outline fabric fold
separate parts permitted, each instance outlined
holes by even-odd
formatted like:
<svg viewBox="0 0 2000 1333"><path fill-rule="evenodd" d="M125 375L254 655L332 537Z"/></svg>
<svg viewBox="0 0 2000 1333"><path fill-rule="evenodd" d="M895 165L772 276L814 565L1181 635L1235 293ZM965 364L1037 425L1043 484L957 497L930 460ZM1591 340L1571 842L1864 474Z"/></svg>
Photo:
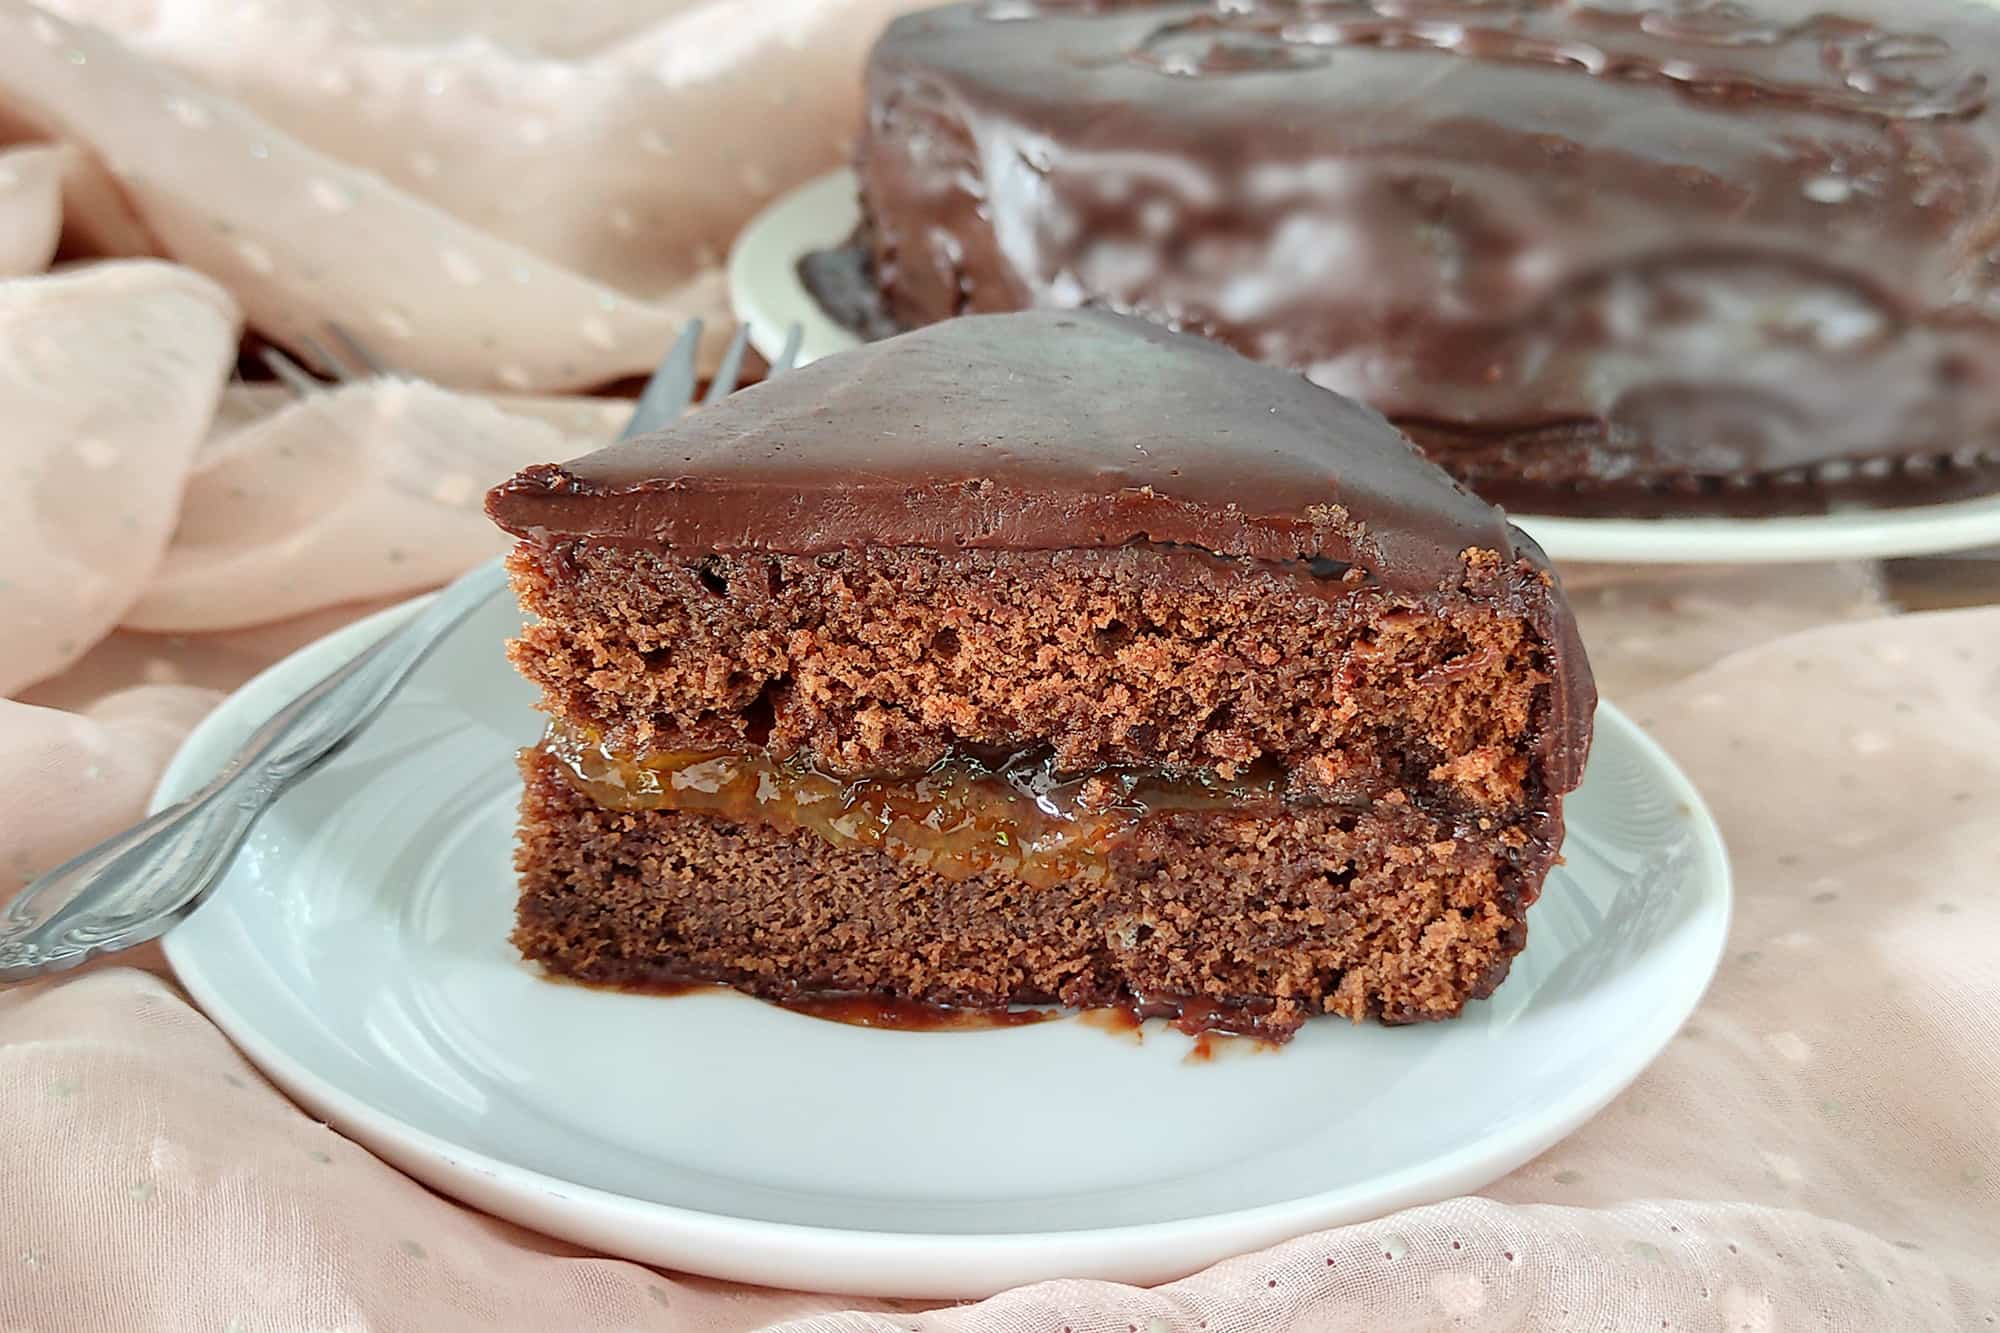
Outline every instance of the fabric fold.
<svg viewBox="0 0 2000 1333"><path fill-rule="evenodd" d="M0 612L13 631L0 647L0 690L10 693L66 667L117 623L153 575L175 523L185 476L235 359L239 317L224 289L186 269L145 260L94 265L63 274L0 282L0 403L4 403L11 484L0 489L0 530L7 534L9 561L0 590Z"/></svg>
<svg viewBox="0 0 2000 1333"><path fill-rule="evenodd" d="M127 628L157 632L208 632L282 620L326 604L411 594L440 584L505 548L505 539L484 516L481 505L486 488L529 463L585 452L592 441L565 435L546 423L416 381L382 379L344 387L293 404L206 447L189 477L178 528L154 582L122 621Z"/></svg>
<svg viewBox="0 0 2000 1333"><path fill-rule="evenodd" d="M0 279L41 273L55 255L62 228L62 184L70 151L63 145L29 145L0 152Z"/></svg>
<svg viewBox="0 0 2000 1333"><path fill-rule="evenodd" d="M0 699L0 855L0 902L11 897L16 887L137 821L161 773L192 727L220 700L220 692L186 685L141 685L110 694L77 713Z"/></svg>

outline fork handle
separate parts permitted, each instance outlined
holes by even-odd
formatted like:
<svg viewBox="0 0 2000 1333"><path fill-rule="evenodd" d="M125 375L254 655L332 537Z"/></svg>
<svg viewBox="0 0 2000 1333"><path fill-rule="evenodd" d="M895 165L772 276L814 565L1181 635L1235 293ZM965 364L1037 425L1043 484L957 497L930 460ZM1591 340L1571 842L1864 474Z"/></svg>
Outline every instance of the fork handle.
<svg viewBox="0 0 2000 1333"><path fill-rule="evenodd" d="M496 559L470 572L443 591L421 612L298 696L259 728L218 777L191 796L30 882L0 917L0 981L18 980L78 965L96 954L114 952L155 938L199 905L222 879L250 830L276 799L334 754L365 726L451 629L504 586L504 572Z"/></svg>

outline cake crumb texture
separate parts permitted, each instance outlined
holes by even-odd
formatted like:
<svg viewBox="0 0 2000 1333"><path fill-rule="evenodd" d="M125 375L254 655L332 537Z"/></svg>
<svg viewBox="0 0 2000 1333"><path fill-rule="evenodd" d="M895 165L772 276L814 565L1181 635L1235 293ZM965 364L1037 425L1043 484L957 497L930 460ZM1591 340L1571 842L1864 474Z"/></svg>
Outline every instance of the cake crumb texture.
<svg viewBox="0 0 2000 1333"><path fill-rule="evenodd" d="M1198 552L1138 545L1082 552L851 550L822 555L736 554L689 557L569 540L520 544L510 562L521 603L538 618L510 649L517 667L543 690L545 710L627 752L758 749L845 777L917 772L956 752L1049 747L1063 771L1132 764L1228 778L1263 760L1283 765L1295 794L1349 802L1407 789L1442 808L1518 813L1535 801L1533 752L1549 701L1548 645L1532 619L1549 590L1489 552L1468 553L1464 586L1424 603L1391 594L1355 573L1217 559Z"/></svg>

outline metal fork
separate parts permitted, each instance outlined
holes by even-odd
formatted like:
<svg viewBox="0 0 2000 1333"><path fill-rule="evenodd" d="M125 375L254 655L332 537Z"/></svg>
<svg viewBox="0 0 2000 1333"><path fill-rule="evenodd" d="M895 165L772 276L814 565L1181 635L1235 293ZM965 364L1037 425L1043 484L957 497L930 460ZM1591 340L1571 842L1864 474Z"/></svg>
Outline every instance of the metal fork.
<svg viewBox="0 0 2000 1333"><path fill-rule="evenodd" d="M197 908L220 883L253 826L275 801L359 734L447 634L506 585L502 563L495 558L450 584L410 620L302 693L261 727L214 780L190 796L30 882L0 915L0 982L23 980L67 968L154 939ZM647 384L620 439L647 431L679 416L694 398L699 321L689 324ZM739 327L703 401L711 404L735 389L747 341L747 329ZM282 352L266 351L266 362L281 379L303 394L325 387ZM797 354L801 330L794 325L770 373L787 371ZM344 361L315 346L309 354L339 378L357 377ZM348 353L374 374L383 369L358 343L335 330Z"/></svg>

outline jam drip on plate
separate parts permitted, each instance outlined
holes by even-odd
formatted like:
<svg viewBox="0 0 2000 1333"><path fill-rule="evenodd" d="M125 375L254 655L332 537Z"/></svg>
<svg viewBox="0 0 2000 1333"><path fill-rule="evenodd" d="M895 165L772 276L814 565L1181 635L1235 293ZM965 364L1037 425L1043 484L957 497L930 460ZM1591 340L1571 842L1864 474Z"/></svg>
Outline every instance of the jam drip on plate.
<svg viewBox="0 0 2000 1333"><path fill-rule="evenodd" d="M1016 1005L1004 1007L960 1007L875 994L807 991L765 1002L813 1018L849 1025L905 1032L972 1031L1029 1026L1073 1016L1087 1026L1141 1041L1147 1019L1165 1019L1167 1026L1194 1039L1184 1059L1195 1063L1212 1061L1221 1050L1274 1048L1285 1038L1268 1036L1256 1011L1222 1005L1205 997L1135 999L1121 1004L1074 1010L1048 1005ZM552 981L635 994L668 997L730 991L728 983L696 980L606 985L578 982L550 975Z"/></svg>

